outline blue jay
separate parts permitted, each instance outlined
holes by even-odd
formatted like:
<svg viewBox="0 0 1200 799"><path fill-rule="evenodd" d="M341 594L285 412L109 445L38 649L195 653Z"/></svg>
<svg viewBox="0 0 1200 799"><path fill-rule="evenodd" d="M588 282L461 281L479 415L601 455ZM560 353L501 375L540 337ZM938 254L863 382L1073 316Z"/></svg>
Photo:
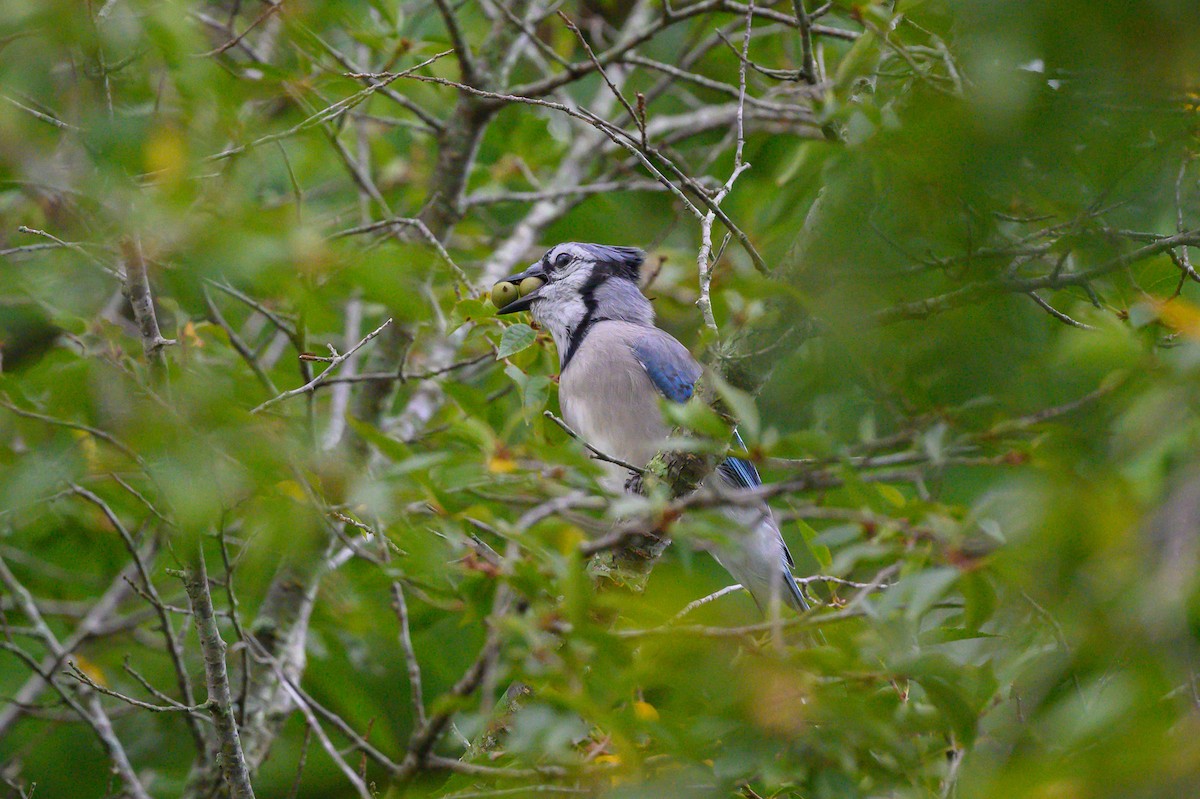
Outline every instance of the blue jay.
<svg viewBox="0 0 1200 799"><path fill-rule="evenodd" d="M665 445L670 431L657 405L660 396L681 404L691 397L702 368L680 342L655 326L652 305L638 287L639 271L646 254L635 248L582 243L564 243L551 248L538 262L496 284L492 295L501 315L529 310L536 321L552 335L560 360L559 400L565 421L589 443L609 456L637 465L647 464ZM720 564L747 589L763 612L780 600L798 610L807 610L807 603L791 573L792 560L768 505L764 503L730 506L723 512L743 530L708 548ZM752 462L729 456L705 482L726 489L758 487L762 482ZM618 493L628 476L620 466L604 462L606 487Z"/></svg>

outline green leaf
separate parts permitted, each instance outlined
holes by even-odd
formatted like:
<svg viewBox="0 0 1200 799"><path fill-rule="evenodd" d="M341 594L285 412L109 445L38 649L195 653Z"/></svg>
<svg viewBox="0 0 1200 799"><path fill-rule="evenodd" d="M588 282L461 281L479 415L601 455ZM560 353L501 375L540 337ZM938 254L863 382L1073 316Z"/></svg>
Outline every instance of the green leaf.
<svg viewBox="0 0 1200 799"><path fill-rule="evenodd" d="M714 387L720 397L736 420L739 429L753 439L758 439L761 430L759 414L753 397L748 393L736 388L718 376L713 375L711 380Z"/></svg>
<svg viewBox="0 0 1200 799"><path fill-rule="evenodd" d="M666 416L673 424L681 426L715 440L723 440L729 436L730 432L726 423L716 412L698 397L694 397L686 403L682 404L665 401L662 404Z"/></svg>
<svg viewBox="0 0 1200 799"><path fill-rule="evenodd" d="M904 615L911 620L917 620L937 602L941 599L960 576L958 569L944 567L920 573L906 579L910 584L909 602Z"/></svg>
<svg viewBox="0 0 1200 799"><path fill-rule="evenodd" d="M828 570L832 564L832 557L829 547L817 541L819 534L812 527L802 520L797 519L794 523L800 532L808 551L817 562L822 570Z"/></svg>
<svg viewBox="0 0 1200 799"><path fill-rule="evenodd" d="M529 347L536 340L536 332L529 325L522 323L517 323L506 328L501 338L496 357L500 359L506 358Z"/></svg>
<svg viewBox="0 0 1200 799"><path fill-rule="evenodd" d="M412 453L411 449L405 444L395 439L390 438L373 426L349 416L347 420L350 427L363 439L377 448L385 457L394 462L401 462L407 459Z"/></svg>

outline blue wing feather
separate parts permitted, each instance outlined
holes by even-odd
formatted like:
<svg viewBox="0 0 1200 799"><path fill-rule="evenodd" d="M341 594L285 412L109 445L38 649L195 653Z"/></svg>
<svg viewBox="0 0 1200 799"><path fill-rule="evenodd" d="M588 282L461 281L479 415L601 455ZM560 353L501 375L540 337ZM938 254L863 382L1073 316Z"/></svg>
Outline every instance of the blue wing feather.
<svg viewBox="0 0 1200 799"><path fill-rule="evenodd" d="M695 383L701 372L701 368L684 346L663 331L653 330L636 342L632 347L635 356L661 394L673 402L684 403L693 396Z"/></svg>
<svg viewBox="0 0 1200 799"><path fill-rule="evenodd" d="M680 403L686 402L693 396L695 383L702 371L683 345L667 334L656 330L636 342L632 348L635 355L660 393L669 400ZM734 485L745 488L752 488L762 485L761 477L752 463L744 458L728 457L717 469ZM734 431L735 444L741 449L745 449L745 445L739 434Z"/></svg>

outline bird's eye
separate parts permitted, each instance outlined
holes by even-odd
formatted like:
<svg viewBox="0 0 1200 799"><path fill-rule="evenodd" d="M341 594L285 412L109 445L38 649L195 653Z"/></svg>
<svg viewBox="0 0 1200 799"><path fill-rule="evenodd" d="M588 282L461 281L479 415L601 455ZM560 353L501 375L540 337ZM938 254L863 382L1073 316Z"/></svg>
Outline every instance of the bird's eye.
<svg viewBox="0 0 1200 799"><path fill-rule="evenodd" d="M568 253L561 253L554 259L554 266L557 268L562 268L571 262L572 258Z"/></svg>

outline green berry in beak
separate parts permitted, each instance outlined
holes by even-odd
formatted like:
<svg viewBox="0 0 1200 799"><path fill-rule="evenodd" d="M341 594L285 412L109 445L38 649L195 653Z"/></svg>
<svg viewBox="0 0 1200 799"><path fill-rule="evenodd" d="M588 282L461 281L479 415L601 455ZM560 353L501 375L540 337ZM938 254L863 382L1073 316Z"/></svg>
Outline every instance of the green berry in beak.
<svg viewBox="0 0 1200 799"><path fill-rule="evenodd" d="M545 281L540 278L531 276L524 279L519 285L519 295L523 297L531 293L544 285Z"/></svg>
<svg viewBox="0 0 1200 799"><path fill-rule="evenodd" d="M494 306L498 308L502 308L518 299L520 295L518 286L510 282L502 281L495 284L491 292L491 300Z"/></svg>

